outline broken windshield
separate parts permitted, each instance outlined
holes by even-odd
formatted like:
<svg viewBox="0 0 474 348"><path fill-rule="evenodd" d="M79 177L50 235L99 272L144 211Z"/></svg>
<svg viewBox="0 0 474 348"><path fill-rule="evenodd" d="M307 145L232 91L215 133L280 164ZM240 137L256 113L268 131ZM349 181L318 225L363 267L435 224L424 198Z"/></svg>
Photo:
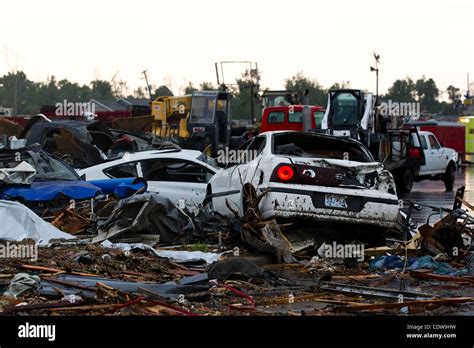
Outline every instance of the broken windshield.
<svg viewBox="0 0 474 348"><path fill-rule="evenodd" d="M14 168L22 162L26 162L36 169L36 173L33 180L55 180L76 181L80 180L79 176L75 173L73 169L69 167L63 162L52 157L47 157L42 154L38 154L35 161L29 154L24 153L20 158L14 158L14 156L3 156L0 159L0 168Z"/></svg>
<svg viewBox="0 0 474 348"><path fill-rule="evenodd" d="M80 180L76 174L72 170L59 160L53 158L49 158L49 166L42 167L42 172L39 172L35 175L34 180L59 180L72 181L76 181Z"/></svg>
<svg viewBox="0 0 474 348"><path fill-rule="evenodd" d="M272 153L276 155L283 155L296 157L315 158L341 159L347 159L352 161L365 162L373 162L374 160L370 153L362 145L345 140L333 137L297 132L291 133L275 134L274 139Z"/></svg>

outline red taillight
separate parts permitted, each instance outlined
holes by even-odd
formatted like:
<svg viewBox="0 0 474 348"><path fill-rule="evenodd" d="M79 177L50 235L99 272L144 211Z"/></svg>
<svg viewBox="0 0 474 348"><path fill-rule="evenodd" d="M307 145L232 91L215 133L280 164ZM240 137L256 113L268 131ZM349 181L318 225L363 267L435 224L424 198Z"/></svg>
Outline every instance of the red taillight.
<svg viewBox="0 0 474 348"><path fill-rule="evenodd" d="M421 156L421 152L419 148L409 148L408 153L408 157L413 158L420 158Z"/></svg>
<svg viewBox="0 0 474 348"><path fill-rule="evenodd" d="M284 166L279 167L277 172L278 178L284 181L288 181L292 179L294 175L294 171L293 168L287 165L282 165Z"/></svg>

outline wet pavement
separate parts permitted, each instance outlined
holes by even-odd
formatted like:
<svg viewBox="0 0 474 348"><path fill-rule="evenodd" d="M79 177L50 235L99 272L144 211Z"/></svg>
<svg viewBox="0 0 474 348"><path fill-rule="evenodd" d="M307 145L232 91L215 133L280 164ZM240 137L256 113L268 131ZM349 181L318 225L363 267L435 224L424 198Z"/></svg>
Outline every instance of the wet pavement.
<svg viewBox="0 0 474 348"><path fill-rule="evenodd" d="M400 198L406 201L411 201L422 204L450 209L452 209L456 190L463 185L466 187L464 195L464 199L473 204L474 204L474 167L463 167L456 172L456 177L453 192L446 192L442 181L436 181L426 180L414 184L412 191L408 194L399 194ZM412 218L418 223L425 223L429 215L434 213L432 209L424 207L421 211L413 211ZM431 223L435 221L439 218L439 214L430 218ZM406 203L403 210L406 211L407 205Z"/></svg>

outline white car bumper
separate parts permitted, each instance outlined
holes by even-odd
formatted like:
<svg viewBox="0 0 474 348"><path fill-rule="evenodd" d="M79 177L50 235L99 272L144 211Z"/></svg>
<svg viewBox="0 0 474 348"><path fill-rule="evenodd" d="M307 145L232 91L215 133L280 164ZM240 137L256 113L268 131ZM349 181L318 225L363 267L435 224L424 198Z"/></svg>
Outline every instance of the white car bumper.
<svg viewBox="0 0 474 348"><path fill-rule="evenodd" d="M395 227L399 211L398 199L395 195L367 189L339 189L318 187L318 191L308 190L308 186L298 185L292 185L291 187L279 186L271 187L267 188L268 192L260 203L259 207L262 214L265 219L275 217L290 218L301 217L321 221L366 224L384 227ZM344 197L347 207L330 207L326 206L326 194ZM262 193L266 189L260 189Z"/></svg>

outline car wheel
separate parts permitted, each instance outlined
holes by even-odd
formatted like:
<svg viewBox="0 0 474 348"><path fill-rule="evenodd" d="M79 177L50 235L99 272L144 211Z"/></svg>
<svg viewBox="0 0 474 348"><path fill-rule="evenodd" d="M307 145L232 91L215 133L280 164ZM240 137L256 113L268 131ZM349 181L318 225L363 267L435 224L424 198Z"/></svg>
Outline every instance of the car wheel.
<svg viewBox="0 0 474 348"><path fill-rule="evenodd" d="M455 170L454 165L450 164L446 170L446 172L443 179L445 185L446 191L452 191L453 189L455 177Z"/></svg>
<svg viewBox="0 0 474 348"><path fill-rule="evenodd" d="M397 177L397 190L402 193L408 193L412 190L414 179L414 175L413 171L409 168L403 168L401 172Z"/></svg>

